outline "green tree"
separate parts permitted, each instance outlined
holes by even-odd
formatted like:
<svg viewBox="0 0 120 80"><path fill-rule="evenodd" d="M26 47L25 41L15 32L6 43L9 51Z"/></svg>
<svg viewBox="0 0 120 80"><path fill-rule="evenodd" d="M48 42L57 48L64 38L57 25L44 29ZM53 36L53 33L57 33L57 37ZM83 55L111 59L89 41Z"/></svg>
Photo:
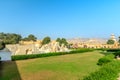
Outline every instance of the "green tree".
<svg viewBox="0 0 120 80"><path fill-rule="evenodd" d="M62 38L62 43L65 45L69 44L68 43L65 38Z"/></svg>
<svg viewBox="0 0 120 80"><path fill-rule="evenodd" d="M56 41L59 42L62 40L59 38L57 38Z"/></svg>
<svg viewBox="0 0 120 80"><path fill-rule="evenodd" d="M63 43L66 47L68 44L68 43L65 38L59 39L61 38L57 38L56 41L57 42L59 42L60 47Z"/></svg>
<svg viewBox="0 0 120 80"><path fill-rule="evenodd" d="M51 40L51 38L47 36L48 37L45 37L42 41L42 45L48 44Z"/></svg>
<svg viewBox="0 0 120 80"><path fill-rule="evenodd" d="M2 41L0 41L0 50L1 50L5 48L5 43Z"/></svg>
<svg viewBox="0 0 120 80"><path fill-rule="evenodd" d="M37 36L36 38L33 34L29 34L31 35L27 35L29 36L22 39L24 41L36 41L37 40Z"/></svg>
<svg viewBox="0 0 120 80"><path fill-rule="evenodd" d="M120 36L117 38L119 38L118 42L120 45Z"/></svg>
<svg viewBox="0 0 120 80"><path fill-rule="evenodd" d="M13 42L10 42L14 44L18 43L20 43L18 42L22 39L21 35L17 34L12 34L11 37L12 37L11 41Z"/></svg>
<svg viewBox="0 0 120 80"><path fill-rule="evenodd" d="M29 41L27 37L26 37L21 40L23 41Z"/></svg>
<svg viewBox="0 0 120 80"><path fill-rule="evenodd" d="M22 38L21 35L13 33L0 33L0 39L6 44L14 44L18 43L21 39Z"/></svg>
<svg viewBox="0 0 120 80"><path fill-rule="evenodd" d="M116 42L113 40L109 39L107 42L107 44L114 44Z"/></svg>
<svg viewBox="0 0 120 80"><path fill-rule="evenodd" d="M28 34L28 39L34 41L38 40L37 39L34 35L30 34L29 36Z"/></svg>

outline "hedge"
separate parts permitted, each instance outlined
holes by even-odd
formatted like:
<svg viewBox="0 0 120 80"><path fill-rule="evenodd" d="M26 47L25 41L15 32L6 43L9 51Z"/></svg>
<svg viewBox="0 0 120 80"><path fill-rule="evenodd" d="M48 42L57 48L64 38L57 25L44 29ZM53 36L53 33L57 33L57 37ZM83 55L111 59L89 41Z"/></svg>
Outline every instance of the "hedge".
<svg viewBox="0 0 120 80"><path fill-rule="evenodd" d="M12 59L13 61L18 60L23 60L28 59L39 58L43 57L56 56L61 55L70 54L81 53L86 52L93 51L93 49L78 49L80 50L75 50L68 52L58 52L54 53L56 52L52 53L44 53L36 54L22 55L16 55L12 56Z"/></svg>
<svg viewBox="0 0 120 80"><path fill-rule="evenodd" d="M113 52L115 56L116 57L120 57L120 49L110 49L106 51L109 52Z"/></svg>
<svg viewBox="0 0 120 80"><path fill-rule="evenodd" d="M107 52L120 52L120 49L108 49Z"/></svg>
<svg viewBox="0 0 120 80"><path fill-rule="evenodd" d="M97 64L102 66L103 65L104 65L112 61L113 61L113 60L115 57L115 55L111 53L110 53L105 56L99 59Z"/></svg>
<svg viewBox="0 0 120 80"><path fill-rule="evenodd" d="M88 76L84 77L84 79L82 80L116 80L118 77L118 75L120 71L120 61L115 60L103 66L97 71L92 73Z"/></svg>

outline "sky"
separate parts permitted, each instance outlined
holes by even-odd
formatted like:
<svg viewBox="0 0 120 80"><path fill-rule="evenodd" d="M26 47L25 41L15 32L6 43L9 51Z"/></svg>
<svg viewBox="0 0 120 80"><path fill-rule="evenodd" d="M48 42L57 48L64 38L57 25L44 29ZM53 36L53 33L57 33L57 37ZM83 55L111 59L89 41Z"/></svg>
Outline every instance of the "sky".
<svg viewBox="0 0 120 80"><path fill-rule="evenodd" d="M120 36L120 0L0 0L0 32L11 33L15 33L20 34L24 37L30 35L28 34L33 34L40 39L45 38L43 37L49 36L53 39L60 37L69 38L78 38L76 37L83 38L108 38L113 32L116 36L116 37Z"/></svg>

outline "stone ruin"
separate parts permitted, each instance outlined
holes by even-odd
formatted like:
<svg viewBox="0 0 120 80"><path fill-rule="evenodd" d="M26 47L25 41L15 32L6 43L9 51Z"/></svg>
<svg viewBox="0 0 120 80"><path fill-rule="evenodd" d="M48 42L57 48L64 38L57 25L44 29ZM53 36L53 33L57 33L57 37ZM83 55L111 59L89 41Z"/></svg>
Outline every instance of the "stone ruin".
<svg viewBox="0 0 120 80"><path fill-rule="evenodd" d="M50 42L49 44L41 45L40 43L36 44L30 44L24 45L20 44L10 45L6 45L6 46L12 53L12 55L18 55L31 54L38 54L43 53L56 52L69 52L70 50L65 46L63 44L60 46L58 42L54 41Z"/></svg>
<svg viewBox="0 0 120 80"><path fill-rule="evenodd" d="M51 42L51 43L44 45L39 49L39 52L42 53L55 52L68 52L69 50L67 47L62 44L61 47L58 42Z"/></svg>

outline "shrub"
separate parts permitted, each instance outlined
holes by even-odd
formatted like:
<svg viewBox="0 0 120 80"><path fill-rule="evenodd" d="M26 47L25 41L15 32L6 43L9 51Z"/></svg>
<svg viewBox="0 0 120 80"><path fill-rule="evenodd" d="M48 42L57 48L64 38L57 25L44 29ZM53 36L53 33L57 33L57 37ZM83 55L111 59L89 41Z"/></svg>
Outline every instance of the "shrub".
<svg viewBox="0 0 120 80"><path fill-rule="evenodd" d="M120 52L120 49L108 49L107 52Z"/></svg>
<svg viewBox="0 0 120 80"><path fill-rule="evenodd" d="M107 63L113 61L111 59L104 57L99 59L97 64L99 65L103 65Z"/></svg>
<svg viewBox="0 0 120 80"><path fill-rule="evenodd" d="M116 80L118 76L119 71L120 73L120 67L119 69L120 65L120 61L113 61L103 66L97 71L92 73L88 76L84 77L84 79L82 80Z"/></svg>
<svg viewBox="0 0 120 80"><path fill-rule="evenodd" d="M97 64L99 65L103 65L108 63L112 61L114 59L114 55L113 54L110 54L106 55L106 56L99 59Z"/></svg>
<svg viewBox="0 0 120 80"><path fill-rule="evenodd" d="M109 54L107 55L102 58L98 60L98 65L102 65L104 66L101 66L101 68L99 70L92 73L88 76L86 76L82 79L85 80L116 80L120 71L120 67L119 69L120 65L120 61L116 60L114 60L115 55L113 54ZM105 65L103 64L107 64Z"/></svg>
<svg viewBox="0 0 120 80"><path fill-rule="evenodd" d="M113 53L115 56L116 58L117 56L120 57L120 49L110 49L106 51L109 52L113 52Z"/></svg>
<svg viewBox="0 0 120 80"><path fill-rule="evenodd" d="M110 49L107 48L96 48L96 50L106 51Z"/></svg>
<svg viewBox="0 0 120 80"><path fill-rule="evenodd" d="M115 57L120 57L120 51L114 53Z"/></svg>

